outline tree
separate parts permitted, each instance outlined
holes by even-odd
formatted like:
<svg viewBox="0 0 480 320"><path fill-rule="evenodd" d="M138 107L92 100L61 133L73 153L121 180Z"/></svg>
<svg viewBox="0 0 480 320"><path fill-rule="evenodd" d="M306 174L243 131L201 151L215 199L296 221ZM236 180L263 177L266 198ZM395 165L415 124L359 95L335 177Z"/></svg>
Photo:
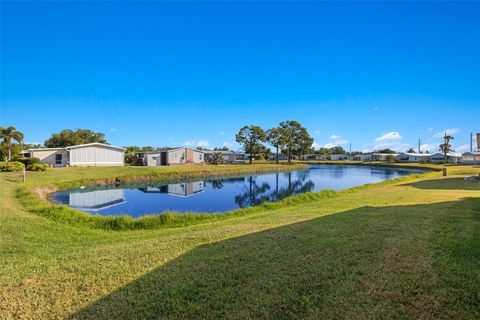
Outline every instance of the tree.
<svg viewBox="0 0 480 320"><path fill-rule="evenodd" d="M388 148L387 149L383 149L374 151L376 153L391 154L395 154L396 152Z"/></svg>
<svg viewBox="0 0 480 320"><path fill-rule="evenodd" d="M415 153L415 150L412 148L411 148L407 150L406 153Z"/></svg>
<svg viewBox="0 0 480 320"><path fill-rule="evenodd" d="M312 148L313 140L308 133L308 131L298 122L294 120L288 120L280 123L280 128L282 137L281 140L288 158L288 161L290 164L293 153L300 157L304 154L309 152Z"/></svg>
<svg viewBox="0 0 480 320"><path fill-rule="evenodd" d="M221 152L214 152L212 155L211 160L210 160L212 164L219 165L223 163L224 161L224 160L223 156Z"/></svg>
<svg viewBox="0 0 480 320"><path fill-rule="evenodd" d="M451 152L454 152L450 143L450 140L454 140L454 137L449 135L446 134L448 133L445 133L444 138L444 143L440 144L439 149L440 147L440 151L442 151L444 155L444 165L446 165L447 161L447 154Z"/></svg>
<svg viewBox="0 0 480 320"><path fill-rule="evenodd" d="M330 150L326 148L322 147L321 147L313 153L321 155L325 155L324 156L330 155Z"/></svg>
<svg viewBox="0 0 480 320"><path fill-rule="evenodd" d="M276 162L278 165L279 161L279 149L283 148L282 132L282 128L272 128L267 131L267 139L268 143L274 147L275 147L276 151Z"/></svg>
<svg viewBox="0 0 480 320"><path fill-rule="evenodd" d="M66 129L56 134L52 134L52 137L48 139L44 142L45 146L50 148L61 147L66 147L74 145L84 144L91 143L107 143L104 133L98 133L88 129L76 129L75 131L68 129Z"/></svg>
<svg viewBox="0 0 480 320"><path fill-rule="evenodd" d="M262 143L266 141L266 134L264 130L258 126L253 125L247 126L242 127L236 135L236 142L243 146L245 153L250 154L250 163L252 163L252 159L256 157L262 150Z"/></svg>
<svg viewBox="0 0 480 320"><path fill-rule="evenodd" d="M216 147L212 150L215 151L230 151L230 149L228 147L224 146L222 147Z"/></svg>
<svg viewBox="0 0 480 320"><path fill-rule="evenodd" d="M17 131L15 127L11 126L10 126L6 128L0 127L0 138L2 138L5 145L8 151L8 161L11 161L12 157L12 150L13 140L17 141L20 145L21 143L22 145L24 136L22 135L24 134L19 131Z"/></svg>
<svg viewBox="0 0 480 320"><path fill-rule="evenodd" d="M339 146L335 146L329 149L329 152L330 156L332 154L346 154L346 151L342 148L344 147Z"/></svg>

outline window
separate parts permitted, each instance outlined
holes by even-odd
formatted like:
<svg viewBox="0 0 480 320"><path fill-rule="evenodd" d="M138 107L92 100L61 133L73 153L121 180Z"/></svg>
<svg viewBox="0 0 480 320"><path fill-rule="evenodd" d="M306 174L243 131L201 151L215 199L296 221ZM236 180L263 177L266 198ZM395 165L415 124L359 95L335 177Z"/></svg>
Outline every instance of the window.
<svg viewBox="0 0 480 320"><path fill-rule="evenodd" d="M55 154L55 165L62 165L62 154Z"/></svg>

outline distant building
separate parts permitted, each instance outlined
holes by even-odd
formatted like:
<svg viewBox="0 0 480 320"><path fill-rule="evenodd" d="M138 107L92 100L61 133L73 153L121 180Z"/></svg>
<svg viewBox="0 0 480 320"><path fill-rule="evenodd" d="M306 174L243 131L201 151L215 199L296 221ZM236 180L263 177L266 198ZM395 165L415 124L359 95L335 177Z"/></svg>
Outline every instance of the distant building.
<svg viewBox="0 0 480 320"><path fill-rule="evenodd" d="M464 164L480 164L480 151L476 151L472 152L467 152L462 155L462 160L460 161Z"/></svg>
<svg viewBox="0 0 480 320"><path fill-rule="evenodd" d="M288 156L286 154L280 153L279 152L278 159L279 161L286 160L288 160ZM267 159L271 161L276 161L277 156L278 155L274 154ZM295 155L291 155L291 159L294 160L298 160L299 158L299 157Z"/></svg>
<svg viewBox="0 0 480 320"><path fill-rule="evenodd" d="M328 156L329 160L335 161L342 160L350 160L350 156L346 154L332 154Z"/></svg>
<svg viewBox="0 0 480 320"><path fill-rule="evenodd" d="M202 164L205 162L204 157L204 151L185 147L181 147L179 148L165 148L147 152L137 152L136 157L146 166L178 165L185 164Z"/></svg>
<svg viewBox="0 0 480 320"><path fill-rule="evenodd" d="M63 148L38 148L22 151L22 154L26 157L32 157L39 158L41 164L48 164L55 167L74 166L124 166L124 154L126 149L119 147L101 143L90 143L88 144L76 145Z"/></svg>
<svg viewBox="0 0 480 320"><path fill-rule="evenodd" d="M411 153L401 153L395 158L400 162L404 162L423 163L430 162L431 156L431 154Z"/></svg>
<svg viewBox="0 0 480 320"><path fill-rule="evenodd" d="M371 160L374 161L387 161L387 159L391 156L393 156L395 158L399 155L395 153L391 154L392 153L372 153L371 156Z"/></svg>
<svg viewBox="0 0 480 320"><path fill-rule="evenodd" d="M225 151L203 150L205 161L206 162L210 163L212 162L213 156L215 153L219 153L222 155L224 163L244 163L247 159L247 155L243 152Z"/></svg>
<svg viewBox="0 0 480 320"><path fill-rule="evenodd" d="M305 160L327 160L327 156L326 155L314 154L307 154L303 156L304 161Z"/></svg>
<svg viewBox="0 0 480 320"><path fill-rule="evenodd" d="M370 154L358 154L353 156L353 160L358 161L371 161L372 157L372 155Z"/></svg>
<svg viewBox="0 0 480 320"><path fill-rule="evenodd" d="M447 153L447 162L452 164L456 164L462 161L462 155L458 153L449 152L451 153ZM434 163L443 163L445 157L443 153L436 153L431 156L431 162Z"/></svg>

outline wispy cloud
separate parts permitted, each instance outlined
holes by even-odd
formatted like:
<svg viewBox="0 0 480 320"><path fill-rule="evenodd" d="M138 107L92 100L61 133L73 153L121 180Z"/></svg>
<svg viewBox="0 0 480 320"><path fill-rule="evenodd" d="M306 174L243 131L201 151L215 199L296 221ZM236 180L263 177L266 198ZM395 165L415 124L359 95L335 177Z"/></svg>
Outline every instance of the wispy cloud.
<svg viewBox="0 0 480 320"><path fill-rule="evenodd" d="M320 135L320 130L315 130L314 133L318 135L319 133Z"/></svg>
<svg viewBox="0 0 480 320"><path fill-rule="evenodd" d="M401 135L397 132L393 131L382 135L374 140L377 142L386 141L398 140L402 139Z"/></svg>
<svg viewBox="0 0 480 320"><path fill-rule="evenodd" d="M444 137L445 134L449 135L453 135L459 132L460 130L457 128L450 128L452 129L447 129L438 132L433 135L433 138L440 138Z"/></svg>
<svg viewBox="0 0 480 320"><path fill-rule="evenodd" d="M468 144L464 144L459 146L455 148L454 148L456 152L462 153L470 151L470 145Z"/></svg>
<svg viewBox="0 0 480 320"><path fill-rule="evenodd" d="M111 128L110 130L111 132L115 132L118 130L115 128Z"/></svg>
<svg viewBox="0 0 480 320"><path fill-rule="evenodd" d="M219 134L222 136L225 134L224 130L223 132L222 130Z"/></svg>
<svg viewBox="0 0 480 320"><path fill-rule="evenodd" d="M329 137L330 141L324 145L322 146L325 148L331 148L337 146L344 145L342 144L347 144L349 141L340 136L336 134L331 134Z"/></svg>
<svg viewBox="0 0 480 320"><path fill-rule="evenodd" d="M188 140L190 141L185 141L184 146L193 147L208 147L210 144L208 140Z"/></svg>

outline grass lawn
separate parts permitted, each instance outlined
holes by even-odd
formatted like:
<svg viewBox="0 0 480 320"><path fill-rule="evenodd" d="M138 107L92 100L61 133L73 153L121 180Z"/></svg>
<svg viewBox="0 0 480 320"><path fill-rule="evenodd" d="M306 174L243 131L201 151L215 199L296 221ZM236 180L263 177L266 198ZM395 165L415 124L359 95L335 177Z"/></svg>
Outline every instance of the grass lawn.
<svg viewBox="0 0 480 320"><path fill-rule="evenodd" d="M335 197L305 197L305 201L296 201L217 221L187 226L141 230L115 231L62 223L26 210L16 197L16 189L22 185L17 174L0 174L0 319L29 319L74 318L84 319L159 318L163 319L330 318L370 319L375 318L480 319L480 182L463 180L463 176L477 174L480 169L466 166L452 166L446 179L438 172L338 193ZM160 177L189 175L232 174L229 170L248 170L248 166L200 167L125 168L65 168L30 174L27 185L67 185L75 180L106 179L135 174ZM253 165L258 171L279 169L274 165Z"/></svg>

